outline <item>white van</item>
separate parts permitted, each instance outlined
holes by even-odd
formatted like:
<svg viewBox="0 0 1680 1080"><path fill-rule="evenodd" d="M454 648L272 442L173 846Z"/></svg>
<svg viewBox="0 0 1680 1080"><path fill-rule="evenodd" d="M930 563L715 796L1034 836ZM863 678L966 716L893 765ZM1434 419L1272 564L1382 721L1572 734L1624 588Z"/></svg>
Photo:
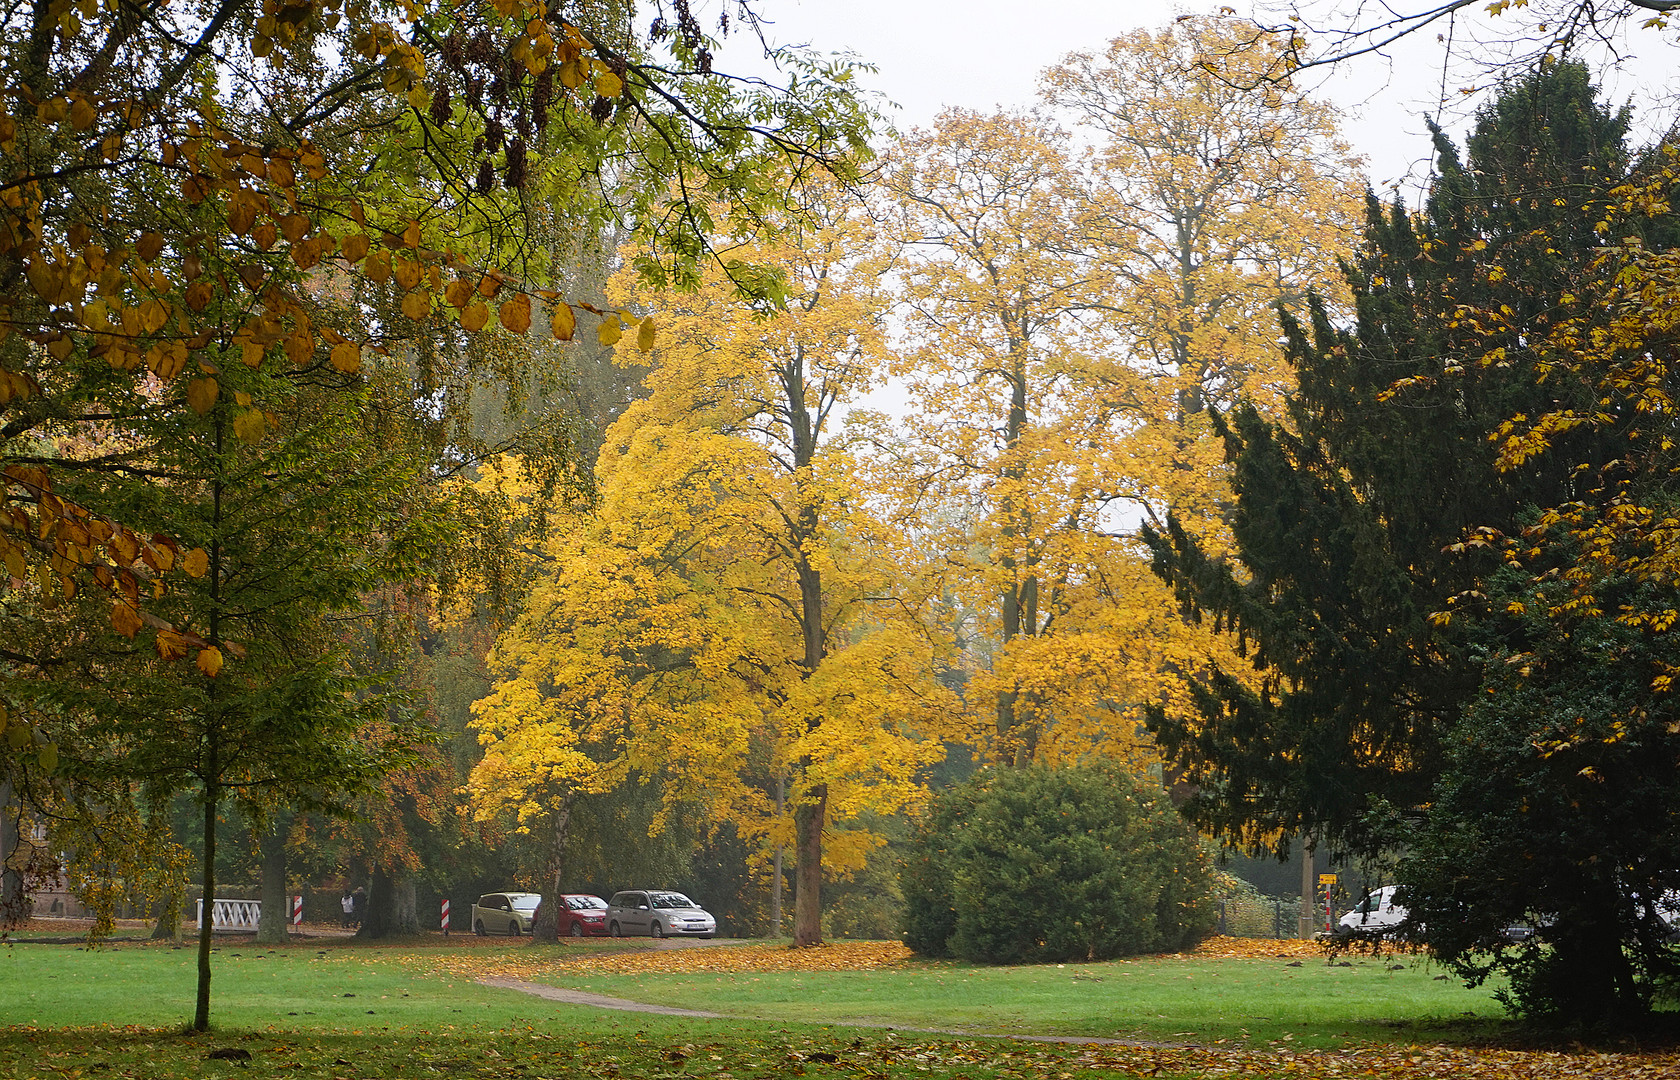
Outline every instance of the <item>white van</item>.
<svg viewBox="0 0 1680 1080"><path fill-rule="evenodd" d="M1351 910L1340 918L1337 929L1338 936L1384 937L1393 935L1399 926L1407 918L1407 909L1393 901L1399 886L1388 885L1371 891Z"/></svg>

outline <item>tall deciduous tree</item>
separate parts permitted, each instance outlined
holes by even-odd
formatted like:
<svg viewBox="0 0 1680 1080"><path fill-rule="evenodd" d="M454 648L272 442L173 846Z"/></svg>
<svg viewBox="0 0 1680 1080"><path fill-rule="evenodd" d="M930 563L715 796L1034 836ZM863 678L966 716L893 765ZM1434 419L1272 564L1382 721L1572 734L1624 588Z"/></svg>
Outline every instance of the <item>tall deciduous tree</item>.
<svg viewBox="0 0 1680 1080"><path fill-rule="evenodd" d="M741 308L721 273L690 298L667 292L632 293L625 306L652 310L662 330L648 395L613 425L601 458L599 519L561 533L549 550L557 571L496 649L502 680L479 708L487 754L474 779L484 801L562 820L571 796L630 770L664 775L669 797L695 802L747 835L784 842L790 823L798 858L795 941L819 942L822 872L851 866L874 841L855 824L865 811L894 809L917 797L917 769L942 753L943 694L932 678L932 649L889 565L891 538L868 513L835 412L873 385L881 365L879 269L868 261L867 222L833 192L822 192L768 236L743 245L742 255L779 271L786 301L761 315ZM791 823L769 801L777 776L785 778Z"/></svg>
<svg viewBox="0 0 1680 1080"><path fill-rule="evenodd" d="M905 460L892 465L903 484L901 499L937 528L935 545L953 565L955 590L974 599L1005 656L1061 628L1070 606L1069 588L1092 557L1090 546L1105 547L1103 514L1122 495L1107 488L1089 466L1090 447L1109 445L1133 425L1144 391L1141 376L1102 358L1101 335L1085 316L1107 293L1107 280L1088 243L1093 226L1062 137L1037 116L943 113L932 132L912 136L897 148L888 176L908 254L901 270L906 329L899 367L914 401ZM996 749L1004 759L1031 760L1045 728L1041 696L1005 677L993 685L969 687L993 711Z"/></svg>
<svg viewBox="0 0 1680 1080"><path fill-rule="evenodd" d="M939 543L953 587L973 602L998 646L969 683L970 696L995 708L995 742L1005 760L1074 759L1091 752L1148 756L1137 722L1141 704L1186 706L1168 672L1193 670L1229 646L1174 622L1168 598L1142 572L1127 526L1173 502L1195 518L1198 534L1217 542L1225 535L1218 511L1226 490L1205 406L1243 396L1276 397L1289 382L1273 334L1254 331L1271 306L1331 272L1347 206L1330 114L1290 95L1252 103L1199 68L1225 24L1195 20L1172 32L1117 40L1102 59L1076 55L1046 75L1046 96L1080 121L1099 146L1080 164L1069 160L1065 138L1040 117L946 114L933 132L906 140L889 175L910 250L902 271L907 312L903 370L915 394L907 463L897 467L906 504L944 503L946 516Z"/></svg>
<svg viewBox="0 0 1680 1080"><path fill-rule="evenodd" d="M1494 0L1486 5L1473 0L1423 0L1415 4L1362 8L1290 6L1287 21L1259 28L1254 43L1278 58L1274 66L1264 72L1266 78L1287 79L1303 69L1352 62L1371 55L1384 56L1405 38L1428 33L1443 45L1443 63L1464 59L1514 78L1558 59L1579 54L1581 46L1619 40L1625 32L1632 41L1660 46L1677 6L1670 0L1618 0L1607 4L1577 0Z"/></svg>

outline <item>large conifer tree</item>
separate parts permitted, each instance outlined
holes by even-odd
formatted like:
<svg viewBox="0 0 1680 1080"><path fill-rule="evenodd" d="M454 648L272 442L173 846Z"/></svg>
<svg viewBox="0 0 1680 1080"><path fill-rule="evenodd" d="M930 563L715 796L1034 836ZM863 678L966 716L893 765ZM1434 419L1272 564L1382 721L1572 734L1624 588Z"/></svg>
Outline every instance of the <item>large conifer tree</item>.
<svg viewBox="0 0 1680 1080"><path fill-rule="evenodd" d="M1489 436L1512 415L1541 413L1580 388L1536 381L1530 349L1556 319L1599 241L1594 210L1628 169L1627 116L1598 104L1585 68L1562 63L1515 83L1480 115L1463 163L1450 140L1437 131L1438 175L1422 213L1370 201L1366 239L1349 272L1357 303L1356 326L1339 328L1315 308L1308 327L1284 316L1289 355L1300 375L1287 424L1273 424L1241 406L1222 422L1236 497L1230 512L1241 566L1210 560L1181 529L1147 533L1158 573L1173 584L1188 616L1218 620L1239 632L1266 679L1258 693L1220 672L1198 689L1199 717L1188 723L1157 716L1153 725L1165 752L1198 786L1187 810L1202 825L1255 845L1310 832L1332 847L1369 854L1393 839L1367 825L1373 799L1408 808L1424 806L1442 769L1442 740L1480 684L1482 665L1461 621L1441 617L1480 594L1479 583L1499 563L1493 548L1476 545L1482 529L1514 534L1527 512L1567 501L1582 472L1572 466L1615 455L1602 435L1517 471L1497 472Z"/></svg>

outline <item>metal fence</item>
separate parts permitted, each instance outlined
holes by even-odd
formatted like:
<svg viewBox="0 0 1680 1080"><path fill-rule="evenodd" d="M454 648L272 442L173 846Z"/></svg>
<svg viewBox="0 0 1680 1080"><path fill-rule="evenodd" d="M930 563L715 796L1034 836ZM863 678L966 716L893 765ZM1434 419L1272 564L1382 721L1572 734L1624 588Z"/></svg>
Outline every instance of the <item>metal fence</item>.
<svg viewBox="0 0 1680 1080"><path fill-rule="evenodd" d="M1302 903L1297 899L1260 897L1252 899L1232 899L1219 902L1219 934L1235 937L1289 939L1298 938Z"/></svg>

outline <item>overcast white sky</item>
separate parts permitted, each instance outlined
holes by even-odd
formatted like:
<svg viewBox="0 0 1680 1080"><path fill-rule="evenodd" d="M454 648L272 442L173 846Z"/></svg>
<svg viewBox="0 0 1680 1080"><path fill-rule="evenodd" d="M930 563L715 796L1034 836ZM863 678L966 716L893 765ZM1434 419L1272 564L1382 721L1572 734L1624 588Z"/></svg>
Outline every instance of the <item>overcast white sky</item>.
<svg viewBox="0 0 1680 1080"><path fill-rule="evenodd" d="M1181 13L1218 10L1220 2L1173 3L1157 0L761 0L756 6L772 24L768 36L782 44L806 43L827 52L854 52L880 69L863 83L903 106L894 114L901 129L927 125L943 106L954 105L981 111L1034 104L1037 73L1072 50L1097 50L1114 37L1141 27L1163 27ZM1441 99L1443 50L1432 28L1388 57L1364 57L1322 78L1321 91L1344 110L1344 132L1355 149L1367 157L1372 184L1380 189L1411 175L1413 185L1426 169L1429 149L1422 113L1436 114ZM1654 103L1672 99L1669 84L1680 60L1680 33L1632 30L1619 47L1636 58L1603 78L1616 101L1632 100L1648 119L1666 111ZM1473 84L1478 72L1462 67L1446 76L1447 96L1460 111L1447 119L1447 129L1461 133L1466 124L1461 87ZM747 59L747 35L734 35L716 64L720 70L740 71ZM1477 5L1462 15L1456 32L1460 43L1476 34L1476 24L1504 29ZM1230 6L1248 12L1253 0L1230 0ZM1356 0L1322 0L1327 6Z"/></svg>

